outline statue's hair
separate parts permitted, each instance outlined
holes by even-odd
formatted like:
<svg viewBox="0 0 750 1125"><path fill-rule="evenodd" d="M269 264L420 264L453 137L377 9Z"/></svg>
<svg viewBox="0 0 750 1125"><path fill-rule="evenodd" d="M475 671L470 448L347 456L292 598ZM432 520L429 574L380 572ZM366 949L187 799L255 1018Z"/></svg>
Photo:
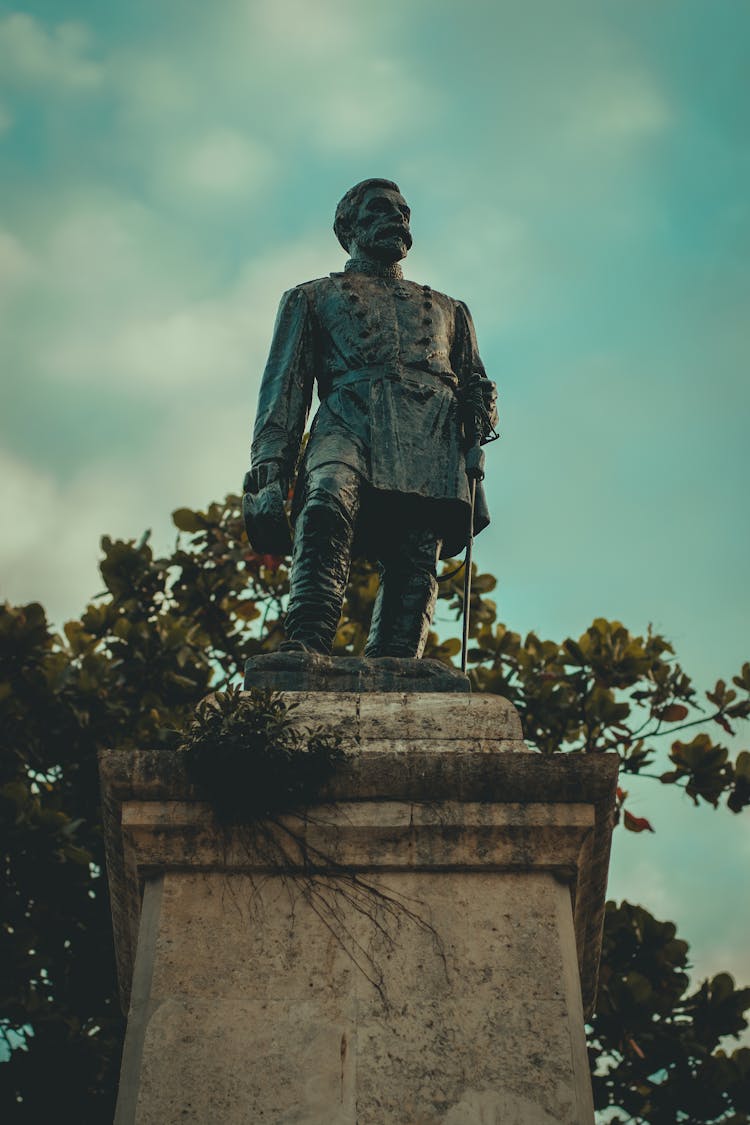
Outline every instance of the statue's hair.
<svg viewBox="0 0 750 1125"><path fill-rule="evenodd" d="M336 209L333 229L342 247L348 252L353 232L353 225L356 213L366 192L372 187L381 187L390 189L400 193L398 185L390 180L378 178L370 178L358 183L348 190L339 202Z"/></svg>

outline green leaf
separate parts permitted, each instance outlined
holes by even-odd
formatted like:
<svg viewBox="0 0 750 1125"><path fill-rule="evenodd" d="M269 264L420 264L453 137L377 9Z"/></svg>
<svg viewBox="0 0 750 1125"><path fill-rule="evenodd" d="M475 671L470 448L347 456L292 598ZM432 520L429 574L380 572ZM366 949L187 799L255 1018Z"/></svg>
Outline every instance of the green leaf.
<svg viewBox="0 0 750 1125"><path fill-rule="evenodd" d="M737 757L734 768L736 777L741 778L746 781L750 782L750 752L745 750L740 752Z"/></svg>
<svg viewBox="0 0 750 1125"><path fill-rule="evenodd" d="M688 715L688 709L685 705L675 703L668 706L657 713L657 717L662 721L667 722L678 722L684 720Z"/></svg>
<svg viewBox="0 0 750 1125"><path fill-rule="evenodd" d="M190 533L196 533L205 529L207 525L206 520L199 513L187 508L180 508L172 512L172 521L179 530Z"/></svg>

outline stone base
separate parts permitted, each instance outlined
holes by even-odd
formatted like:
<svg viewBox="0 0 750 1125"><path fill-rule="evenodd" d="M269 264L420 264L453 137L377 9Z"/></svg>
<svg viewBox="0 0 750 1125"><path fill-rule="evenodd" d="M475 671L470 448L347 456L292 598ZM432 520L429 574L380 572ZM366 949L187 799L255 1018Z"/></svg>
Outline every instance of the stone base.
<svg viewBox="0 0 750 1125"><path fill-rule="evenodd" d="M115 1125L247 1125L593 1125L593 1113L583 1019L593 1007L617 766L614 755L544 757L524 751L517 715L507 701L491 696L316 695L294 697L296 722L328 725L348 736L348 757L320 806L257 828L223 829L187 783L179 752L121 752L101 755L110 878L121 983L130 1011Z"/></svg>
<svg viewBox="0 0 750 1125"><path fill-rule="evenodd" d="M277 691L372 692L456 692L469 693L471 684L465 674L436 660L387 657L369 658L324 656L320 654L278 651L249 658L245 666L244 689L261 688Z"/></svg>

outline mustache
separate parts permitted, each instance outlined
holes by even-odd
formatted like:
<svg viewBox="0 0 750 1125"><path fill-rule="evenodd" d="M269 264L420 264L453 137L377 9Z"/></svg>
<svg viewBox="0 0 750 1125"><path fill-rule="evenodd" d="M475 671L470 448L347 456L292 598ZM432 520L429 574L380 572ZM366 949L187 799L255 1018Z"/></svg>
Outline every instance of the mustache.
<svg viewBox="0 0 750 1125"><path fill-rule="evenodd" d="M373 233L373 237L377 240L395 237L399 238L403 241L407 248L411 248L413 240L409 229L403 224L396 222L388 222L377 228Z"/></svg>

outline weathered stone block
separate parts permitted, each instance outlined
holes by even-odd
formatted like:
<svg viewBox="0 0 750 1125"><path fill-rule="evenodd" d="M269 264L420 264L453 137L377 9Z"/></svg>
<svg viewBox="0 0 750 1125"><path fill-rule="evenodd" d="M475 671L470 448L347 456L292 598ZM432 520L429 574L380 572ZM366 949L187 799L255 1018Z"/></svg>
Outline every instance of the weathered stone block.
<svg viewBox="0 0 750 1125"><path fill-rule="evenodd" d="M117 1125L189 1123L304 1125L583 1125L593 1120L580 994L590 1010L595 989L617 762L612 756L545 758L525 751L514 709L497 696L300 695L297 722L327 722L347 733L349 754L320 806L257 829L223 829L187 783L180 754L145 752L104 754L101 761L117 944L123 994L131 998Z"/></svg>

